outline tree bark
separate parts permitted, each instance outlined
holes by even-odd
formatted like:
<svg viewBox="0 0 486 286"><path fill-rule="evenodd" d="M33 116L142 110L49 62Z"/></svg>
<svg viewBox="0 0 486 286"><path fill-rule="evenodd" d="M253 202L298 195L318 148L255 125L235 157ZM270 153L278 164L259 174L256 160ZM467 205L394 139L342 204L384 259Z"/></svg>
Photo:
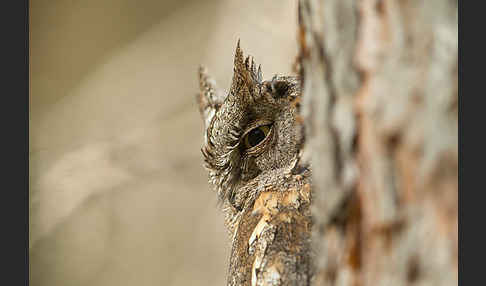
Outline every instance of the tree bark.
<svg viewBox="0 0 486 286"><path fill-rule="evenodd" d="M315 256L313 285L457 285L458 281L458 180L458 33L458 1L432 0L424 1L382 0L300 0L299 5L299 62L298 69L303 81L302 113L306 129L306 143L303 157L311 163L313 174L313 191L312 214L315 221L312 240Z"/></svg>

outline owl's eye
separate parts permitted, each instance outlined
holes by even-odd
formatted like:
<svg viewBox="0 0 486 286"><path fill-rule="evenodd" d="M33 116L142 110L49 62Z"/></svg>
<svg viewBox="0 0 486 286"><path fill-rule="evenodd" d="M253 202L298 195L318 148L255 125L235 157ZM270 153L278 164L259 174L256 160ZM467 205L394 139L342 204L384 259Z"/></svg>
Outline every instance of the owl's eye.
<svg viewBox="0 0 486 286"><path fill-rule="evenodd" d="M253 129L246 134L243 140L244 145L246 149L252 148L258 145L259 144L266 138L269 133L271 129L271 124L267 124L269 125L265 125L259 126Z"/></svg>

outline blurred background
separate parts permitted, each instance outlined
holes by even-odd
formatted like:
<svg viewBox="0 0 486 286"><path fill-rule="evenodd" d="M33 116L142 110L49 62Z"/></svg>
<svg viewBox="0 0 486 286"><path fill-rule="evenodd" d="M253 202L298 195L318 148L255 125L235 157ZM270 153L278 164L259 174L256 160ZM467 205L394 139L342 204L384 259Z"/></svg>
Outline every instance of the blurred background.
<svg viewBox="0 0 486 286"><path fill-rule="evenodd" d="M233 56L238 37L245 54L253 55L257 63L262 64L264 78L270 78L277 73L289 74L297 51L297 0L205 1L147 0L143 1L121 0L32 0L30 4L30 79L30 231L29 235L30 265L30 285L44 286L71 285L225 285L230 246L221 211L216 207L216 195L209 187L200 152L203 128L195 101L195 95L198 91L197 70L199 64L204 64L222 88L228 89L232 75Z"/></svg>

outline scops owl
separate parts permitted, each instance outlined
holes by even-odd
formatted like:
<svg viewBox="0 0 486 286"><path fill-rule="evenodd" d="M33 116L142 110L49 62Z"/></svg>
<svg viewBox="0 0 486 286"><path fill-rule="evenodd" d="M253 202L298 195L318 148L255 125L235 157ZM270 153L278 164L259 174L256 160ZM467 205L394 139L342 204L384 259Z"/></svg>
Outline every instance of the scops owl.
<svg viewBox="0 0 486 286"><path fill-rule="evenodd" d="M227 93L217 88L214 80L208 76L205 68L200 67L199 72L200 92L197 99L205 128L202 152L206 168L209 172L209 180L216 190L226 217L225 222L230 234L232 245L227 285L308 285L311 278L311 265L309 256L311 219L310 215L311 187L310 169L300 162L300 153L304 140L303 127L299 119L299 102L301 94L301 87L298 77L288 76L275 76L270 80L263 81L261 67L256 68L255 61L248 56L245 60L238 40L234 61L234 70L231 87Z"/></svg>

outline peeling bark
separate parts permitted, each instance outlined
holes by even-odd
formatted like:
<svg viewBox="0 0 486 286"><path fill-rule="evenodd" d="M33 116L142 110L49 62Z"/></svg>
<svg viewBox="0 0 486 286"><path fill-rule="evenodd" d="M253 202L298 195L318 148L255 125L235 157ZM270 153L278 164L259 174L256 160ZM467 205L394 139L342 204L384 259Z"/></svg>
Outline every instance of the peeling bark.
<svg viewBox="0 0 486 286"><path fill-rule="evenodd" d="M313 192L312 213L315 223L312 237L316 270L312 285L454 285L458 283L457 263L458 255L457 186L458 170L457 80L458 18L457 1L301 0L299 4L299 72L303 80L302 114L306 129L306 144L303 157L312 164L313 172Z"/></svg>

